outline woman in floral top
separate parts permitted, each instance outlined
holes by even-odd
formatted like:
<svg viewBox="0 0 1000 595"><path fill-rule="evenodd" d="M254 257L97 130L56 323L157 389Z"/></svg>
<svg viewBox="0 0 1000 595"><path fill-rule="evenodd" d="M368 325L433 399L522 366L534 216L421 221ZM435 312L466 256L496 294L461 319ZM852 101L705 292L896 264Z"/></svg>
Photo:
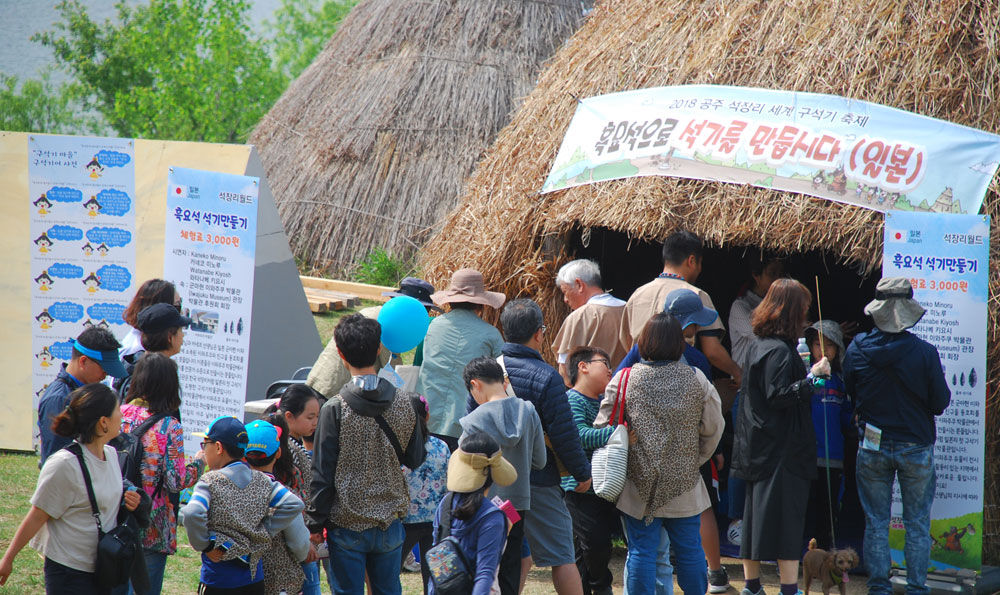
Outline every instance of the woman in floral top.
<svg viewBox="0 0 1000 595"><path fill-rule="evenodd" d="M411 399L419 421L424 427L426 457L424 463L415 470L401 467L408 484L410 502L407 515L403 520L405 536L402 548L403 558L418 543L422 556L433 544L433 523L438 504L447 492L447 469L450 451L447 445L441 440L427 433L428 408L423 396ZM421 563L421 570L424 593L427 595L429 575L428 565Z"/></svg>
<svg viewBox="0 0 1000 595"><path fill-rule="evenodd" d="M144 554L150 581L149 595L160 594L167 556L176 552L176 512L168 497L171 492L175 493L195 484L205 469L204 455L200 452L193 460L185 460L182 425L175 415L180 403L177 365L170 358L158 353L147 353L136 364L126 398L127 404L122 406L122 433L128 433L152 416L161 413L169 413L141 437L144 453L140 468L143 488L153 499L150 528L142 530Z"/></svg>

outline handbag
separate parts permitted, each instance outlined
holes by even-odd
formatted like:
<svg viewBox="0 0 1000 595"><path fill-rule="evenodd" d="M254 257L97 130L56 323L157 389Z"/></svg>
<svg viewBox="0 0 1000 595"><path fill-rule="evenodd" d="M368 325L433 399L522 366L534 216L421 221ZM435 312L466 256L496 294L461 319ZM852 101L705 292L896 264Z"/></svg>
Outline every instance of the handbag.
<svg viewBox="0 0 1000 595"><path fill-rule="evenodd" d="M130 578L135 560L138 554L138 530L131 525L132 515L126 515L125 519L109 532L104 532L100 518L100 512L93 489L91 478L85 463L81 445L76 442L67 448L76 455L82 472L91 508L98 530L98 543L95 575L100 589L111 589L126 583Z"/></svg>
<svg viewBox="0 0 1000 595"><path fill-rule="evenodd" d="M424 556L427 567L436 592L442 595L466 595L472 592L474 584L471 565L458 540L450 535L452 510L454 492L446 495L441 504L441 511L436 539L437 543L426 551Z"/></svg>
<svg viewBox="0 0 1000 595"><path fill-rule="evenodd" d="M626 394L631 368L624 368L620 390L617 394L609 422L617 425L605 445L595 450L592 457L592 470L593 488L596 495L611 502L616 502L625 485L627 468L629 439L627 427L624 422L624 414Z"/></svg>

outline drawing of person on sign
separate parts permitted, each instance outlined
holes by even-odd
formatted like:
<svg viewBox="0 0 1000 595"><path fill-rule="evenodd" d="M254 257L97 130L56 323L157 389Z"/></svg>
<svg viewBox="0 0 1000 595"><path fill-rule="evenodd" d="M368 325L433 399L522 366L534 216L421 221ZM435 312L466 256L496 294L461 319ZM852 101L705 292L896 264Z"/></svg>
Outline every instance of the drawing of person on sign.
<svg viewBox="0 0 1000 595"><path fill-rule="evenodd" d="M100 279L93 271L81 282L86 286L88 293L95 293L99 288L101 284Z"/></svg>
<svg viewBox="0 0 1000 595"><path fill-rule="evenodd" d="M91 199L82 204L86 208L88 216L92 217L96 217L102 208L101 204L96 200L96 197L92 196Z"/></svg>
<svg viewBox="0 0 1000 595"><path fill-rule="evenodd" d="M89 173L89 177L93 179L99 178L103 172L104 168L98 161L96 155L85 167Z"/></svg>
<svg viewBox="0 0 1000 595"><path fill-rule="evenodd" d="M32 242L37 245L40 253L47 253L52 245L52 241L47 235L48 234L44 232Z"/></svg>
<svg viewBox="0 0 1000 595"><path fill-rule="evenodd" d="M44 271L37 277L34 280L38 285L40 291L49 291L53 283L53 279L48 275L47 270Z"/></svg>
<svg viewBox="0 0 1000 595"><path fill-rule="evenodd" d="M54 319L49 313L47 309L43 309L35 318L38 323L41 329L46 330L50 328L54 321Z"/></svg>
<svg viewBox="0 0 1000 595"><path fill-rule="evenodd" d="M38 208L38 214L42 215L46 215L52 207L52 204L46 196L47 195L43 194L31 204Z"/></svg>
<svg viewBox="0 0 1000 595"><path fill-rule="evenodd" d="M94 250L92 245L88 242L87 242L81 248L85 256L90 256L92 255Z"/></svg>

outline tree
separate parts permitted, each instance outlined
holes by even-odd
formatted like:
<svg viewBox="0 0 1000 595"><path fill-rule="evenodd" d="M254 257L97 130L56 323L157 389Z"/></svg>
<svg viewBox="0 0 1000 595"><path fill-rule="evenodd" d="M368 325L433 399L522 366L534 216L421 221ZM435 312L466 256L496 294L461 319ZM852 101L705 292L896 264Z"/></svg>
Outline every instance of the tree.
<svg viewBox="0 0 1000 595"><path fill-rule="evenodd" d="M212 142L242 142L282 92L288 80L272 63L267 41L252 35L247 16L250 4L244 0L157 0L132 8L122 0L116 2L117 22L94 23L79 0L65 0L58 5L62 18L53 32L36 35L34 39L52 48L58 63L76 79L68 85L68 92L86 108L96 110L119 135L155 139L173 139Z"/></svg>
<svg viewBox="0 0 1000 595"><path fill-rule="evenodd" d="M17 77L9 76L0 73L0 129L10 131L64 133L73 130L74 113L69 104L69 98L53 89L47 73L39 80L31 79L25 80L19 87Z"/></svg>
<svg viewBox="0 0 1000 595"><path fill-rule="evenodd" d="M268 23L268 28L273 32L274 46L274 59L277 69L290 80L295 78L307 67L323 48L335 32L340 22L359 0L326 0L317 6L314 0L282 0L282 4L275 14L275 23Z"/></svg>

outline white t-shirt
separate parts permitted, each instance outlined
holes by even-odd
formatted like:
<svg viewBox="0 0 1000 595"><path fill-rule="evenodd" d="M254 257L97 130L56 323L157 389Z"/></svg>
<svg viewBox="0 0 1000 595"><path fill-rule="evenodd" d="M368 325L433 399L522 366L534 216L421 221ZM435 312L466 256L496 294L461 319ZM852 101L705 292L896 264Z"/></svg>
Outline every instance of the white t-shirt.
<svg viewBox="0 0 1000 595"><path fill-rule="evenodd" d="M56 452L47 459L40 472L35 492L31 499L31 504L41 509L52 517L31 542L33 548L54 561L71 568L85 572L95 572L98 533L96 523L93 517L82 473L77 457L66 449ZM101 523L106 533L115 527L123 490L121 473L114 448L104 445L105 460L101 461L84 446L82 449L101 515Z"/></svg>

